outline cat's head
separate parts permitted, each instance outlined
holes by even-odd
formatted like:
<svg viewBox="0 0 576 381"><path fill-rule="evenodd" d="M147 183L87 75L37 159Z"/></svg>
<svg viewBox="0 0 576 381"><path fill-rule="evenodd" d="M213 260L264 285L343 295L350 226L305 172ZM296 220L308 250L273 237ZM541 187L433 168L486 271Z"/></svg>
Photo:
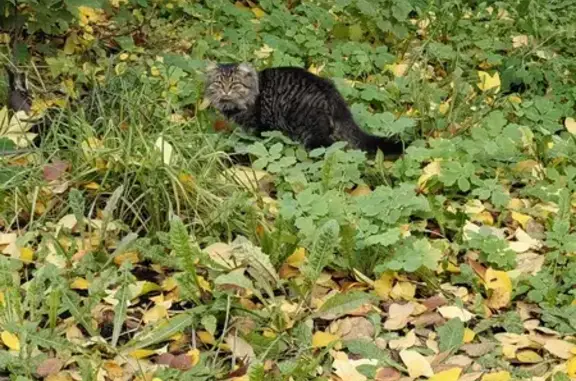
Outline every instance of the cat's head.
<svg viewBox="0 0 576 381"><path fill-rule="evenodd" d="M22 111L30 112L31 106L31 98L28 86L28 82L26 74L16 69L13 69L6 64L5 69L8 75L8 106L15 111Z"/></svg>
<svg viewBox="0 0 576 381"><path fill-rule="evenodd" d="M220 111L235 110L235 109L244 110L253 105L259 93L258 73L252 66L246 63L238 64L210 64L207 68L207 76L205 94L212 105Z"/></svg>

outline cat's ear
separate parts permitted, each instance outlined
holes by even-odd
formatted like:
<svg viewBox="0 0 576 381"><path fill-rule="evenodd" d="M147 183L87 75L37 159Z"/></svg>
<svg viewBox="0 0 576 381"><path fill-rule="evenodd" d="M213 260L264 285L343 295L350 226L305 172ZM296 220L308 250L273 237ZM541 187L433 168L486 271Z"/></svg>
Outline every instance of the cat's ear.
<svg viewBox="0 0 576 381"><path fill-rule="evenodd" d="M246 74L255 75L256 73L256 71L254 67L248 63L240 63L238 66L238 70Z"/></svg>
<svg viewBox="0 0 576 381"><path fill-rule="evenodd" d="M208 61L207 65L206 66L206 72L211 72L217 69L217 65L216 63L212 61Z"/></svg>

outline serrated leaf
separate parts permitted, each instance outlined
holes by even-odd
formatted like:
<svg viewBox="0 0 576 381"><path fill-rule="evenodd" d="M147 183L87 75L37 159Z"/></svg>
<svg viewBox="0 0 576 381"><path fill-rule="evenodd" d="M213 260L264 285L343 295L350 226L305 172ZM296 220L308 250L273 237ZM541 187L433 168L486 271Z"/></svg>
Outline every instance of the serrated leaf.
<svg viewBox="0 0 576 381"><path fill-rule="evenodd" d="M247 272L256 280L257 284L264 288L269 295L273 296L273 290L277 285L280 279L278 274L272 264L268 255L262 252L261 248L256 246L246 238L242 236L238 236L232 243L233 251L233 256L241 263L248 266Z"/></svg>

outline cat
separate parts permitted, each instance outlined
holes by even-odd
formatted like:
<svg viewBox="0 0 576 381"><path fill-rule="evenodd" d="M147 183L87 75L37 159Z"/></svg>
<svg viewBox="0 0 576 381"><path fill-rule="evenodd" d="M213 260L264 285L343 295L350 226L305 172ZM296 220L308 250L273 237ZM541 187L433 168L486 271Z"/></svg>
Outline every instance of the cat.
<svg viewBox="0 0 576 381"><path fill-rule="evenodd" d="M5 69L8 76L8 99L7 103L9 108L10 109L16 112L20 111L24 111L28 114L30 113L32 104L31 98L28 87L28 82L25 73L13 70L6 64Z"/></svg>
<svg viewBox="0 0 576 381"><path fill-rule="evenodd" d="M269 130L279 130L295 141L303 144L309 150L320 147L327 147L337 141L346 141L350 147L374 153L379 149L386 155L401 155L404 149L402 141L371 135L363 131L354 120L352 114L345 101L332 82L298 67L283 67L269 68L258 72L248 63L212 64L207 66L206 77L205 94L211 105L228 118L250 132L261 132Z"/></svg>
<svg viewBox="0 0 576 381"><path fill-rule="evenodd" d="M26 116L30 117L30 121L34 122L34 125L30 128L29 132L38 134L32 142L33 147L14 149L0 149L0 157L24 154L27 154L35 151L35 146L39 146L41 139L40 133L45 129L45 120L40 120L31 117L32 113L32 97L28 85L27 74L16 69L13 70L10 66L5 65L5 69L8 79L7 105L9 109L16 113L24 112ZM27 120L25 116L23 120Z"/></svg>

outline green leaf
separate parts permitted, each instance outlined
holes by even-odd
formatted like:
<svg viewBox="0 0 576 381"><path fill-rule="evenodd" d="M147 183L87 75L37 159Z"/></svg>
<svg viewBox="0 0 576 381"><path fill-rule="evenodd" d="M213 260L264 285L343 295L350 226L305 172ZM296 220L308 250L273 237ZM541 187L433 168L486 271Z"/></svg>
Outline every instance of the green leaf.
<svg viewBox="0 0 576 381"><path fill-rule="evenodd" d="M322 315L329 315L335 318L342 316L358 308L363 305L371 302L375 300L375 297L366 293L354 291L354 292L339 293L331 297L323 304L316 314L317 316Z"/></svg>
<svg viewBox="0 0 576 381"><path fill-rule="evenodd" d="M134 350L139 349L146 348L153 345L167 340L174 335L183 331L195 323L197 319L196 314L189 311L173 317L167 321L163 322L163 324L155 325L153 329L149 332L145 332L138 335L128 343L126 345L123 350L124 353L128 353Z"/></svg>
<svg viewBox="0 0 576 381"><path fill-rule="evenodd" d="M447 351L452 351L457 349L463 344L464 334L465 329L464 324L459 318L453 318L443 325L438 329L439 339L439 348L442 352Z"/></svg>
<svg viewBox="0 0 576 381"><path fill-rule="evenodd" d="M334 252L339 243L339 232L340 230L338 222L335 220L331 219L318 229L305 263L302 268L302 272L312 285L315 283L323 269L330 264L333 258Z"/></svg>
<svg viewBox="0 0 576 381"><path fill-rule="evenodd" d="M122 276L120 280L121 284L119 290L115 293L115 298L118 302L114 308L114 313L113 330L111 342L111 347L116 347L121 333L122 328L127 316L127 310L130 303L130 286L132 277L127 266L122 266Z"/></svg>

